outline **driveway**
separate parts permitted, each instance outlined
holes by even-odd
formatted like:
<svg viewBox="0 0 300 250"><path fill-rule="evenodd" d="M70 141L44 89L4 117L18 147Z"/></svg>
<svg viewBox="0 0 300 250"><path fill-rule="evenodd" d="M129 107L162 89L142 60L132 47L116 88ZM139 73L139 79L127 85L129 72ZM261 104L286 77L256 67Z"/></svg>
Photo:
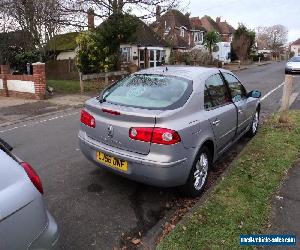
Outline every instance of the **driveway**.
<svg viewBox="0 0 300 250"><path fill-rule="evenodd" d="M20 157L29 162L36 168L40 175L44 186L46 203L59 224L61 232L61 243L63 249L110 249L128 245L132 237L140 237L149 231L166 213L170 208L170 204L174 204L182 198L178 189L160 189L133 182L99 169L85 159L79 150L77 135L79 123L79 109L50 115L42 118L19 123L14 126L0 127L0 137L2 137L15 147L15 151ZM241 71L236 73L249 90L256 89L261 90L264 96L281 84L284 78L284 63L274 63L268 65ZM265 117L279 108L282 88L278 88L262 101L262 115ZM247 140L241 140L239 144L225 156L225 162L229 163L247 142ZM295 91L300 91L300 82L298 78ZM221 170L224 164L218 163Z"/></svg>

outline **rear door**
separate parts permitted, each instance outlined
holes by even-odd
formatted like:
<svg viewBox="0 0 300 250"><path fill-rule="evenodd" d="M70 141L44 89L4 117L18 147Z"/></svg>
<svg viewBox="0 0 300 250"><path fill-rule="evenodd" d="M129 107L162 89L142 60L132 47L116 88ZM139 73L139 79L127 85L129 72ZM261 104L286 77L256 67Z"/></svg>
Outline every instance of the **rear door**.
<svg viewBox="0 0 300 250"><path fill-rule="evenodd" d="M247 96L247 93L244 87L241 83L234 75L227 73L222 73L228 85L230 92L232 100L237 107L238 113L238 121L237 136L244 132L247 127L252 120L252 113L250 107L249 109L249 104Z"/></svg>
<svg viewBox="0 0 300 250"><path fill-rule="evenodd" d="M214 133L215 138L218 152L219 152L226 148L233 139L235 135L236 131L237 119L237 111L236 107L229 98L229 94L226 86L220 74L216 74L209 77L205 82L204 101L205 110L206 110L209 117L209 120Z"/></svg>

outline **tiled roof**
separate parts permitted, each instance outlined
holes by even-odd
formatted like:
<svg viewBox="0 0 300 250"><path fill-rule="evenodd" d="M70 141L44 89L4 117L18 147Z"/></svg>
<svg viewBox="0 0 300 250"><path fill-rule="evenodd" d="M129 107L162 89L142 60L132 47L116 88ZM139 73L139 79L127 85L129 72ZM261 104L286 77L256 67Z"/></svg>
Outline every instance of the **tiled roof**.
<svg viewBox="0 0 300 250"><path fill-rule="evenodd" d="M298 39L291 44L292 45L300 45L300 38Z"/></svg>
<svg viewBox="0 0 300 250"><path fill-rule="evenodd" d="M219 30L221 34L230 34L234 33L234 28L225 21L226 22L221 22L217 23Z"/></svg>
<svg viewBox="0 0 300 250"><path fill-rule="evenodd" d="M189 17L185 15L179 11L174 9L172 9L168 11L163 15L159 17L158 18L151 26L157 29L163 27L164 30L165 28L165 26L177 27L181 27L183 26L187 28L187 29L191 29L191 25L190 22Z"/></svg>
<svg viewBox="0 0 300 250"><path fill-rule="evenodd" d="M191 24L192 28L192 29L197 30L199 30L206 31L206 30L202 25L201 19L198 17L193 17L191 18L190 19Z"/></svg>
<svg viewBox="0 0 300 250"><path fill-rule="evenodd" d="M205 15L200 20L198 17L192 18L190 19L192 23L196 26L201 26L207 30L208 31L212 31L214 30L220 33L221 34L230 34L234 33L234 28L229 24L226 21L222 22L220 21L220 17L218 23L209 16Z"/></svg>
<svg viewBox="0 0 300 250"><path fill-rule="evenodd" d="M76 38L79 34L79 32L69 32L71 33L67 33L54 36L48 43L47 46L48 49L52 51L56 51L58 52L62 51L75 50L77 46L76 42Z"/></svg>
<svg viewBox="0 0 300 250"><path fill-rule="evenodd" d="M137 27L136 31L134 35L134 39L133 43L143 46L160 46L167 47L168 45L166 41L165 41L161 38L146 24L138 18L136 18L137 22Z"/></svg>
<svg viewBox="0 0 300 250"><path fill-rule="evenodd" d="M204 27L207 31L211 31L216 30L214 31L220 32L219 28L216 22L209 16L206 15L201 18L202 27Z"/></svg>

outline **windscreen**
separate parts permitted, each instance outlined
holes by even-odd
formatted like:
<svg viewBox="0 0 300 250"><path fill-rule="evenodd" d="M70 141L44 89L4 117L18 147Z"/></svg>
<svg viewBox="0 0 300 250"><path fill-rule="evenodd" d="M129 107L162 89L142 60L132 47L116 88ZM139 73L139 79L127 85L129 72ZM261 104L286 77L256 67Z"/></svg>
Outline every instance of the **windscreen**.
<svg viewBox="0 0 300 250"><path fill-rule="evenodd" d="M292 62L300 62L300 57L293 57L289 60Z"/></svg>
<svg viewBox="0 0 300 250"><path fill-rule="evenodd" d="M191 81L182 78L160 75L150 75L139 74L135 75L132 75L120 81L104 92L103 97L106 102L127 106L151 109L164 109L180 107L186 102L191 92Z"/></svg>

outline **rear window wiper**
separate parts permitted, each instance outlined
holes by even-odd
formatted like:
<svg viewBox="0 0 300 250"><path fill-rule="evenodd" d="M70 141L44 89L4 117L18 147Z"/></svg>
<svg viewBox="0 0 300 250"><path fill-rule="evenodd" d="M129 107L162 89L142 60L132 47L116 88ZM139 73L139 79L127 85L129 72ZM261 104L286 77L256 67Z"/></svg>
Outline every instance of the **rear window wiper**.
<svg viewBox="0 0 300 250"><path fill-rule="evenodd" d="M0 145L9 151L12 151L13 149L13 147L11 146L5 141L0 138Z"/></svg>
<svg viewBox="0 0 300 250"><path fill-rule="evenodd" d="M100 94L96 99L101 103L105 102L105 98L103 98L103 97L105 90L106 89L102 90Z"/></svg>
<svg viewBox="0 0 300 250"><path fill-rule="evenodd" d="M120 81L125 79L126 77L127 79L127 76L123 78L118 81L115 82L103 89L100 94L96 99L101 103L105 102L106 101L106 97L111 93L108 93L104 98L104 93L114 86Z"/></svg>

